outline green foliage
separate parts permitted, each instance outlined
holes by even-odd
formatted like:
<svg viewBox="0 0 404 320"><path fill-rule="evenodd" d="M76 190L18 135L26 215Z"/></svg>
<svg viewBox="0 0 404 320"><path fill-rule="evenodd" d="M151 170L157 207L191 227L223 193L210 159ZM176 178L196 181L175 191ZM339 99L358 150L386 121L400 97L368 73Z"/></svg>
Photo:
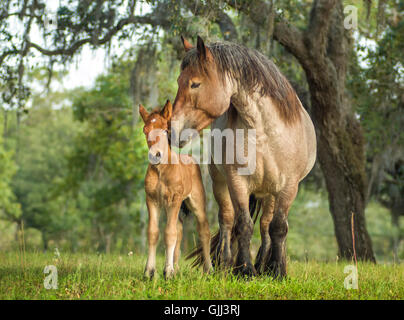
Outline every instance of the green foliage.
<svg viewBox="0 0 404 320"><path fill-rule="evenodd" d="M392 210L392 216L402 215L403 210L400 204L404 187L401 181L404 159L404 133L402 129L404 125L404 55L404 21L398 13L404 6L404 1L387 1L382 3L381 9L370 8L369 17L366 24L362 21L357 35L358 39L352 52L347 87L352 96L352 102L361 122L366 140L366 154L368 161L368 172L370 187L369 195L376 199Z"/></svg>
<svg viewBox="0 0 404 320"><path fill-rule="evenodd" d="M386 15L385 19L389 22L384 25L378 25L374 22L378 19L368 19L368 27L365 31L363 25L357 38L359 38L352 52L350 70L350 75L348 79L348 87L353 97L353 103L361 117L361 121L370 147L370 153L377 153L382 151L386 145L394 144L403 144L404 136L401 129L403 120L400 111L404 102L402 94L404 86L404 58L402 53L404 49L404 19L397 20L396 12L404 5L401 0L397 3L388 1L385 5L390 9L378 14ZM378 13L373 9L370 14L374 16Z"/></svg>
<svg viewBox="0 0 404 320"><path fill-rule="evenodd" d="M11 186L12 179L17 171L17 167L13 159L13 151L7 151L5 147L5 143L2 135L0 135L0 219L4 219L14 221L19 221L21 213L20 206L16 201L16 198ZM5 120L2 117L5 111L0 109L2 113L0 117L0 123L3 124ZM4 128L0 124L0 132L3 132Z"/></svg>
<svg viewBox="0 0 404 320"><path fill-rule="evenodd" d="M65 189L73 191L76 196L80 210L85 212L85 218L90 229L94 230L100 239L96 245L98 249L109 250L110 242L116 243L120 239L126 238L125 243L136 231L140 232L144 226L139 222L139 213L142 209L143 195L141 191L147 163L147 147L140 123L133 123L137 118L138 108L134 107L129 96L129 62L119 61L108 74L100 76L96 81L94 88L89 90L79 89L74 94L72 108L75 119L80 122L84 129L75 139L72 152L68 157L69 174L66 180Z"/></svg>
<svg viewBox="0 0 404 320"><path fill-rule="evenodd" d="M71 228L75 217L69 209L70 204L68 198L58 197L56 192L66 172L66 156L69 151L73 135L76 130L69 109L65 108L57 109L52 109L51 104L56 104L65 98L64 94L53 93L43 97L37 96L33 101L34 107L30 109L29 117L22 118L18 128L14 130L11 138L17 139L18 150L16 156L19 168L12 183L13 189L22 210L22 218L26 227L36 228L41 231L45 243L49 237L58 238L63 237L64 233Z"/></svg>

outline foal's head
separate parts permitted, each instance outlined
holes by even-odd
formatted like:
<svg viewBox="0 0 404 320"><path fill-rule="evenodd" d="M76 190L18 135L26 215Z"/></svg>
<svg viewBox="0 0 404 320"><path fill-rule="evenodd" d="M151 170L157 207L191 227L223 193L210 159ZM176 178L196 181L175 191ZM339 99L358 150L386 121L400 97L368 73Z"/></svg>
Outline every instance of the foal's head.
<svg viewBox="0 0 404 320"><path fill-rule="evenodd" d="M153 164L168 163L169 147L168 135L169 123L172 113L172 105L168 99L166 103L162 110L156 110L150 113L147 112L145 108L141 105L139 105L139 111L145 125L144 126L143 131L146 137L147 142L149 149L149 155L148 153L149 161Z"/></svg>
<svg viewBox="0 0 404 320"><path fill-rule="evenodd" d="M181 72L178 79L178 89L173 108L172 128L173 142L178 142L178 136L183 129L195 129L199 132L226 111L230 104L231 92L229 92L229 87L223 80L217 69L215 59L211 51L204 43L202 39L198 37L196 49L188 41L181 37L183 42L184 48L187 53L181 65ZM183 145L182 140L179 146Z"/></svg>

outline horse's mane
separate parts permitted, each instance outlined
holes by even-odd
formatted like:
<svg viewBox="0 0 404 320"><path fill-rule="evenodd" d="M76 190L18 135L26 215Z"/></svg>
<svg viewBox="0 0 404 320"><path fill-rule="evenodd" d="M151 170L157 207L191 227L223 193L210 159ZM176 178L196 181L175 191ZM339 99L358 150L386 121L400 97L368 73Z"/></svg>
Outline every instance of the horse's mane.
<svg viewBox="0 0 404 320"><path fill-rule="evenodd" d="M234 43L224 42L216 42L207 46L210 50L214 58L219 74L224 82L226 74L237 81L239 87L249 93L257 91L263 96L268 96L273 99L281 117L286 123L292 123L300 117L300 104L294 89L286 78L279 70L273 62L258 51ZM194 48L186 53L181 65L181 71L190 65L199 69L199 71L206 74L207 71L198 58L196 49Z"/></svg>

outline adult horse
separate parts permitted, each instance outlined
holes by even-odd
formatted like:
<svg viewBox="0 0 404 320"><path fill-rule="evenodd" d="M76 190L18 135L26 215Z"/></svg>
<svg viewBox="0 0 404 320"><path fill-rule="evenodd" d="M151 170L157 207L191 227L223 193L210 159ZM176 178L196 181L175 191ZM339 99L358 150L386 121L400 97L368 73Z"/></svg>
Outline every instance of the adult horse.
<svg viewBox="0 0 404 320"><path fill-rule="evenodd" d="M227 266L232 265L239 274L252 276L259 272L269 272L275 277L282 277L286 275L286 252L285 243L288 230L288 211L297 194L299 182L309 173L314 164L316 156L316 138L313 124L290 84L274 64L261 53L233 43L211 43L208 47L199 36L196 49L182 37L186 53L181 65L181 72L178 79L178 89L173 108L171 128L172 141L178 141L178 137L184 129L195 129L199 132L212 123L212 128L237 130L244 129L246 139L248 129L255 129L255 141L255 155L246 155L255 159L255 169L247 175L240 175L237 170L246 166L242 163L213 163L209 165L214 195L219 207L220 236L216 244L220 255L220 263ZM261 244L254 267L250 254L250 243L254 224L249 209L251 196L259 200L262 206L262 215L260 219ZM187 142L179 141L181 147ZM223 147L224 158L226 152Z"/></svg>

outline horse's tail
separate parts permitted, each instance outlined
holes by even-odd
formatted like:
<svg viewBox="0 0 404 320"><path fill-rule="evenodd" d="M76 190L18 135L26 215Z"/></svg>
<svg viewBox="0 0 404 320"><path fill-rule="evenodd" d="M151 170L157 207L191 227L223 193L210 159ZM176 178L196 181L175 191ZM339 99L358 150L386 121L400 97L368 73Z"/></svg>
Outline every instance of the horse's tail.
<svg viewBox="0 0 404 320"><path fill-rule="evenodd" d="M197 267L202 265L204 261L203 260L202 247L200 243L195 249L189 253L186 257L187 260L195 258L191 265L193 266L191 267ZM211 241L210 253L212 257L213 258L214 258L217 248L219 244L220 236L220 231L218 230L213 236L212 234Z"/></svg>
<svg viewBox="0 0 404 320"><path fill-rule="evenodd" d="M249 207L250 215L253 220L254 225L258 217L262 202L256 198L252 193L249 198ZM220 243L220 229L211 237L211 243L210 252L212 259L213 266L217 263L219 257L215 256L217 255L218 247ZM187 260L195 258L192 263L192 267L197 267L202 265L203 263L202 246L199 244L194 250L189 253L186 257ZM231 235L231 248L235 249L237 244L236 242L237 238L235 233L234 226ZM233 258L237 253L232 251Z"/></svg>
<svg viewBox="0 0 404 320"><path fill-rule="evenodd" d="M253 219L253 223L255 224L257 219L258 219L259 213L261 209L262 204L262 200L260 199L258 200L252 193L249 198L249 208L251 219Z"/></svg>

